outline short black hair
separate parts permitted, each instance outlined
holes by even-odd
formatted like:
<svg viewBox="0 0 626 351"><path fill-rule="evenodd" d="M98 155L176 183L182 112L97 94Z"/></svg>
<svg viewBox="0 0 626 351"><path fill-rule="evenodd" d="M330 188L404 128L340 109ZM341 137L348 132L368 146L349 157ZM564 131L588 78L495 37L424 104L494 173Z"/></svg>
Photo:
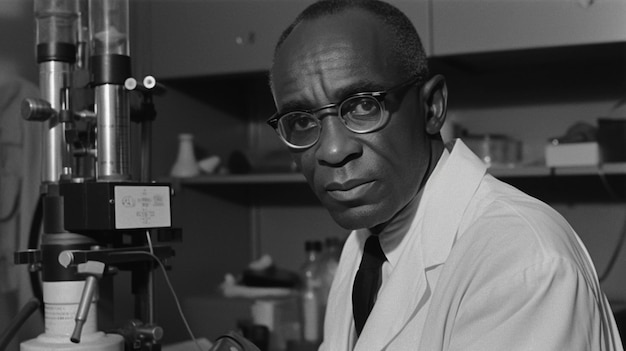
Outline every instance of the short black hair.
<svg viewBox="0 0 626 351"><path fill-rule="evenodd" d="M274 57L284 42L298 24L304 21L317 19L326 16L340 13L349 9L361 9L373 15L389 28L395 40L392 44L393 56L396 57L403 73L412 77L420 76L424 79L428 78L429 72L426 54L418 33L409 18L401 11L391 4L378 0L321 0L312 4L300 13L293 22L284 30L275 47ZM270 75L270 84L272 77Z"/></svg>

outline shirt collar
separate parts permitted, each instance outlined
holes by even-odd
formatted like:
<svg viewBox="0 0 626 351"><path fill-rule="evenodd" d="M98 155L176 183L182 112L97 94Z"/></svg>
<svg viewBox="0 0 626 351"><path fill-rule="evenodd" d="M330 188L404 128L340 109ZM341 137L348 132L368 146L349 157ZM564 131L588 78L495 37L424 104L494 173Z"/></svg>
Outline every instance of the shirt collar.
<svg viewBox="0 0 626 351"><path fill-rule="evenodd" d="M417 209L421 200L423 192L423 187L417 194L414 200L409 203L406 211L404 211L404 217L399 221L395 222L393 226L387 227L379 236L382 249L391 267L394 267L398 261L401 253L402 243L406 237L407 234L417 212ZM435 168L429 178L437 177L437 176L441 171L442 165L445 163L449 156L449 152L446 148L443 152ZM370 231L365 228L365 237L371 235Z"/></svg>

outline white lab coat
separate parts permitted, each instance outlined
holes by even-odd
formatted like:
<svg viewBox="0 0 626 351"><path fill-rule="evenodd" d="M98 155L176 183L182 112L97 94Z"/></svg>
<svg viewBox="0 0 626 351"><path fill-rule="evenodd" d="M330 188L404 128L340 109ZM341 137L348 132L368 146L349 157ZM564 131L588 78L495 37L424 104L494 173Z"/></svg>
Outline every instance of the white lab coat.
<svg viewBox="0 0 626 351"><path fill-rule="evenodd" d="M355 336L351 300L353 280L359 265L366 232L354 231L347 240L330 293L321 350L418 350L422 351L453 350L507 351L516 350L623 350L618 331L607 299L601 291L591 259L575 232L558 213L543 203L486 174L486 167L462 142L457 141L451 153L445 152L428 182L408 233L403 241L399 260L379 291L378 299L358 341Z"/></svg>

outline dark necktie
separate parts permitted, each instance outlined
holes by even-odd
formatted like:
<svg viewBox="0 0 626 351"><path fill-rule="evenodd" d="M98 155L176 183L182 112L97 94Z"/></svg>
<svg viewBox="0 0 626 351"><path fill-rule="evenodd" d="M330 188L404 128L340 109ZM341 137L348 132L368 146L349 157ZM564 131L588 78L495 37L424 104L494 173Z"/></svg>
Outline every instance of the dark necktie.
<svg viewBox="0 0 626 351"><path fill-rule="evenodd" d="M357 335L360 335L364 325L372 309L375 302L377 293L381 283L381 267L386 258L381 248L377 235L371 235L366 241L361 262L354 281L352 298L353 306L353 313Z"/></svg>

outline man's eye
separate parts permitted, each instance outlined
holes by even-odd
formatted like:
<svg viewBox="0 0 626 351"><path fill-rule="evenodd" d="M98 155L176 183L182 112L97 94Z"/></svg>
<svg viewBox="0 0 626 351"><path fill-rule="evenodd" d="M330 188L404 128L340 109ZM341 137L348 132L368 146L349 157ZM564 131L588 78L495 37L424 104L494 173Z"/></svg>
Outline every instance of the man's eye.
<svg viewBox="0 0 626 351"><path fill-rule="evenodd" d="M316 120L308 116L304 115L300 115L298 116L293 116L290 120L289 125L291 130L297 132L301 132L309 130L315 128L317 124Z"/></svg>
<svg viewBox="0 0 626 351"><path fill-rule="evenodd" d="M348 101L343 108L344 112L344 116L351 118L365 118L375 116L377 116L380 111L379 105L376 101L371 98L355 98L355 99Z"/></svg>

